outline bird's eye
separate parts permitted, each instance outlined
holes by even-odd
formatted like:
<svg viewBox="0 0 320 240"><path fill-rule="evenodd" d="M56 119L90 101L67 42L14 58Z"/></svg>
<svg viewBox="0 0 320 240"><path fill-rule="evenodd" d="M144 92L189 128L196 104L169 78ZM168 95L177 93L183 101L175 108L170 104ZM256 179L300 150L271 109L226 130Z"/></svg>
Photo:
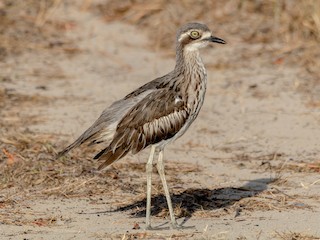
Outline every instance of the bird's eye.
<svg viewBox="0 0 320 240"><path fill-rule="evenodd" d="M190 36L192 37L190 38L196 39L200 37L200 33L197 31L191 31Z"/></svg>

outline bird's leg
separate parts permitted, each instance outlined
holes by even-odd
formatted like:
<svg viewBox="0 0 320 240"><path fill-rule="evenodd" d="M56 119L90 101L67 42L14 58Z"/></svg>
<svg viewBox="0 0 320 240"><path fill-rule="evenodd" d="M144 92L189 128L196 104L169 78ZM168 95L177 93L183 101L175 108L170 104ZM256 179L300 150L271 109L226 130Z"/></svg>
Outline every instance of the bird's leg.
<svg viewBox="0 0 320 240"><path fill-rule="evenodd" d="M174 213L171 200L169 191L166 180L164 171L163 158L163 150L160 150L157 165L157 169L161 179L163 186L169 210L171 221L171 226L172 228L176 228L179 227L175 219Z"/></svg>
<svg viewBox="0 0 320 240"><path fill-rule="evenodd" d="M154 155L155 151L155 147L151 145L151 149L147 164L146 165L147 184L147 197L146 216L146 229L152 229L150 220L151 210L151 189L152 171Z"/></svg>

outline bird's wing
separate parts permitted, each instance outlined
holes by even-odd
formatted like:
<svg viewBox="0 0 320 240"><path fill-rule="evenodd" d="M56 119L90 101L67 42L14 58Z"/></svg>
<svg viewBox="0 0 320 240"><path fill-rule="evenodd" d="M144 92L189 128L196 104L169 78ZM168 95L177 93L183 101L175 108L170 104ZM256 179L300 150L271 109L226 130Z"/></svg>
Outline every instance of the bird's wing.
<svg viewBox="0 0 320 240"><path fill-rule="evenodd" d="M96 155L94 159L100 159L106 161L98 168L101 169L126 155L130 151L135 154L148 146L173 137L183 126L187 120L189 115L188 109L186 103L178 93L169 93L164 88L150 93L134 106L122 119L119 123L113 139L109 146Z"/></svg>
<svg viewBox="0 0 320 240"><path fill-rule="evenodd" d="M57 158L62 156L74 148L77 147L86 142L89 142L89 145L100 143L105 143L109 144L113 137L113 135L119 122L129 110L151 92L157 91L157 88L162 88L161 84L166 83L164 77L161 77L149 82L132 92L122 99L115 102L109 107L103 111L103 112L90 128L89 128L74 142L58 153Z"/></svg>

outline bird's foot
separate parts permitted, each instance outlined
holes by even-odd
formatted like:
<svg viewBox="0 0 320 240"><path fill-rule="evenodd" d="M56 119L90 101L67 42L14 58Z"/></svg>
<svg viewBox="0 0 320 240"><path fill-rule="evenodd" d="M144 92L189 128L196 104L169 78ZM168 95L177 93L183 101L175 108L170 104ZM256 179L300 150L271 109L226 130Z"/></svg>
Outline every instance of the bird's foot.
<svg viewBox="0 0 320 240"><path fill-rule="evenodd" d="M157 228L156 227L152 227L151 224L147 224L149 225L146 225L145 230L156 230Z"/></svg>
<svg viewBox="0 0 320 240"><path fill-rule="evenodd" d="M184 226L180 225L176 222L170 224L170 228L171 229L179 230L183 229L186 229L195 228L195 226ZM151 224L147 224L149 225L146 225L145 230L164 230L169 229L168 227L152 227Z"/></svg>
<svg viewBox="0 0 320 240"><path fill-rule="evenodd" d="M171 222L170 227L171 229L175 229L179 230L180 229L184 229L195 228L195 226L184 226L180 225L176 222L172 223Z"/></svg>

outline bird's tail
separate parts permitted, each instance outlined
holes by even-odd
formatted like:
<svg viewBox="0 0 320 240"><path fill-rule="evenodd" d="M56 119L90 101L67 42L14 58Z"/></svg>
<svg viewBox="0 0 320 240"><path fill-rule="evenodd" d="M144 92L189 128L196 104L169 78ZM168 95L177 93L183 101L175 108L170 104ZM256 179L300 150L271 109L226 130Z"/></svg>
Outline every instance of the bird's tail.
<svg viewBox="0 0 320 240"><path fill-rule="evenodd" d="M58 159L66 154L74 148L80 146L81 144L81 142L75 141L75 142L71 144L63 150L58 153L56 157L56 159Z"/></svg>
<svg viewBox="0 0 320 240"><path fill-rule="evenodd" d="M98 170L100 170L110 165L116 161L120 159L126 155L130 151L130 147L123 148L121 147L117 148L114 152L109 145L109 147L108 147L104 149L95 156L94 159L103 160L105 161L103 163L99 165Z"/></svg>
<svg viewBox="0 0 320 240"><path fill-rule="evenodd" d="M63 150L57 154L57 159L61 157L66 154L73 149L90 140L92 140L93 141L89 144L95 144L99 143L96 138L100 136L97 132L101 129L96 127L91 127L85 131L77 140L68 146Z"/></svg>

